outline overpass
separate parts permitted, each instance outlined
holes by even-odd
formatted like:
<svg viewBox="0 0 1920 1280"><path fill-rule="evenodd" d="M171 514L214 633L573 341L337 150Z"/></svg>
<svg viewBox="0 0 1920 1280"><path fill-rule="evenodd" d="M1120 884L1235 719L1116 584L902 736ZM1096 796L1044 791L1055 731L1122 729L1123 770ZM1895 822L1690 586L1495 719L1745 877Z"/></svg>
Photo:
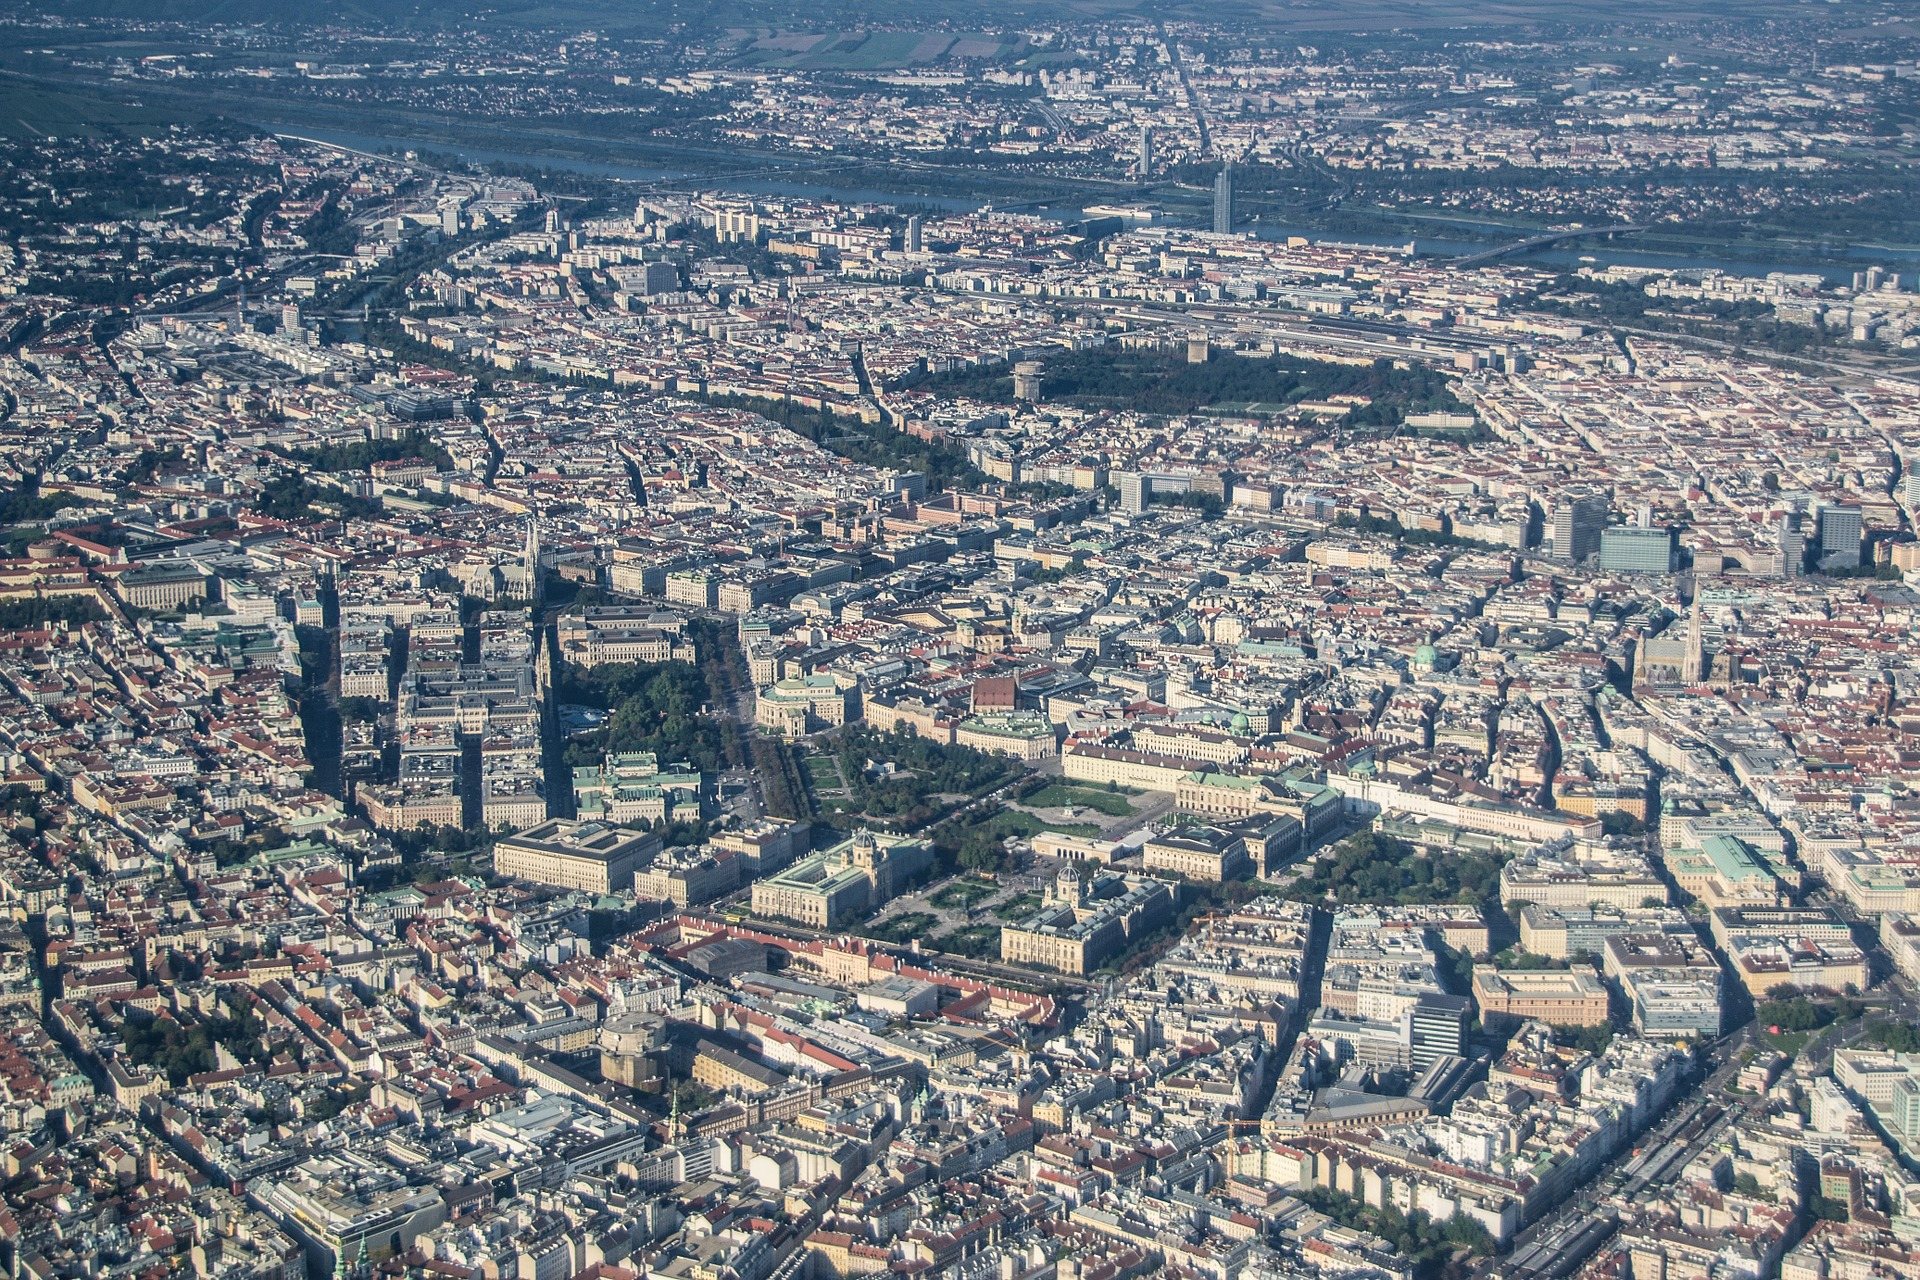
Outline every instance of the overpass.
<svg viewBox="0 0 1920 1280"><path fill-rule="evenodd" d="M1648 229L1644 224L1614 224L1600 227L1582 228L1546 233L1453 260L1450 265L1461 268L1483 265L1506 257L1559 243L1581 239L1644 231Z"/></svg>

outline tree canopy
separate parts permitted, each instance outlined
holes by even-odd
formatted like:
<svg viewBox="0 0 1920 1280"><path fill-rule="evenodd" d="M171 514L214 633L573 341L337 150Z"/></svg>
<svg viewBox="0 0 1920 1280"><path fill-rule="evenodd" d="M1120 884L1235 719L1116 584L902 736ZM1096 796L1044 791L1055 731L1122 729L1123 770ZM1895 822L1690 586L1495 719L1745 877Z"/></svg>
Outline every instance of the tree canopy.
<svg viewBox="0 0 1920 1280"><path fill-rule="evenodd" d="M676 661L651 664L610 664L589 669L568 666L562 677L561 700L602 709L611 713L596 745L602 750L620 752L651 751L664 763L686 761L707 772L725 768L723 734L717 723L698 714L712 696L702 672L690 664Z"/></svg>
<svg viewBox="0 0 1920 1280"><path fill-rule="evenodd" d="M1364 831L1339 843L1313 865L1312 871L1293 886L1289 896L1316 902L1331 898L1342 903L1388 905L1443 903L1481 904L1497 899L1501 861L1478 852L1430 857L1400 839Z"/></svg>
<svg viewBox="0 0 1920 1280"><path fill-rule="evenodd" d="M1465 408L1452 394L1445 374L1423 367L1400 368L1387 361L1353 365L1283 356L1260 358L1221 353L1202 363L1189 363L1183 354L1130 350L1112 344L1049 356L1043 363L1041 394L1046 400L1090 408L1122 406L1150 414L1180 415L1217 405L1292 405L1340 396L1365 397L1347 421L1358 426L1397 426L1411 413L1430 410L1462 412ZM1000 402L1013 401L1010 371L997 368L962 370L930 377L924 385L946 393Z"/></svg>

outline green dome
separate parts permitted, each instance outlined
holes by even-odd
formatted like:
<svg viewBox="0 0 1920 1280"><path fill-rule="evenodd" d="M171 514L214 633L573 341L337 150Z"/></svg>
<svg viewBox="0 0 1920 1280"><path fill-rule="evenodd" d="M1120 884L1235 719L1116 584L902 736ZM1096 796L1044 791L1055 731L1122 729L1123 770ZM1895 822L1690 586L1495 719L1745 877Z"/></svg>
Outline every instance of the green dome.
<svg viewBox="0 0 1920 1280"><path fill-rule="evenodd" d="M1232 731L1238 734L1244 734L1251 731L1251 721L1244 711L1233 714L1230 724Z"/></svg>
<svg viewBox="0 0 1920 1280"><path fill-rule="evenodd" d="M1414 651L1413 661L1416 666L1430 668L1436 665L1439 656L1437 648L1429 643L1423 643Z"/></svg>

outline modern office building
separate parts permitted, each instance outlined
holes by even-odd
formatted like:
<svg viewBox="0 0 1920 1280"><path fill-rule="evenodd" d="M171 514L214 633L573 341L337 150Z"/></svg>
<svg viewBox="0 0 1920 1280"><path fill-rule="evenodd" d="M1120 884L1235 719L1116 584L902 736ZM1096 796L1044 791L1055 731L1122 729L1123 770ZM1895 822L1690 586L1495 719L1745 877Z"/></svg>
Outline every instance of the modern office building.
<svg viewBox="0 0 1920 1280"><path fill-rule="evenodd" d="M646 262L637 280L644 294L649 297L678 291L680 284L679 265L669 261Z"/></svg>
<svg viewBox="0 0 1920 1280"><path fill-rule="evenodd" d="M366 1268L409 1250L420 1235L446 1222L448 1205L439 1188L410 1181L386 1164L349 1149L318 1154L250 1185L249 1192L303 1247L305 1267L292 1274L346 1275L355 1263Z"/></svg>
<svg viewBox="0 0 1920 1280"><path fill-rule="evenodd" d="M1665 528L1650 528L1624 525L1608 527L1602 531L1599 544L1600 567L1607 572L1637 573L1671 573L1675 566L1675 542L1673 530Z"/></svg>
<svg viewBox="0 0 1920 1280"><path fill-rule="evenodd" d="M1552 516L1552 553L1554 558L1572 563L1579 562L1599 549L1602 533L1606 528L1609 515L1608 500L1604 494L1592 489L1572 489L1560 495L1554 505Z"/></svg>
<svg viewBox="0 0 1920 1280"><path fill-rule="evenodd" d="M1472 1010L1472 1003L1464 997L1427 991L1417 998L1410 1013L1410 1064L1416 1069L1424 1069L1445 1056L1464 1056Z"/></svg>
<svg viewBox="0 0 1920 1280"><path fill-rule="evenodd" d="M1823 569L1857 568L1861 563L1861 545L1863 529L1861 509L1857 507L1823 503L1816 510L1816 532L1819 567Z"/></svg>
<svg viewBox="0 0 1920 1280"><path fill-rule="evenodd" d="M1603 972L1616 984L1632 1012L1634 1026L1644 1035L1657 1038L1704 1038L1720 1034L1722 977L1718 962L1692 934L1619 934L1606 940L1602 949Z"/></svg>
<svg viewBox="0 0 1920 1280"><path fill-rule="evenodd" d="M1806 555L1806 537L1787 516L1782 516L1777 527L1776 536L1779 557L1778 561L1779 575L1783 578L1795 578L1804 570Z"/></svg>
<svg viewBox="0 0 1920 1280"><path fill-rule="evenodd" d="M1224 161L1214 184L1212 230L1219 235L1233 232L1235 219L1232 167L1231 161Z"/></svg>
<svg viewBox="0 0 1920 1280"><path fill-rule="evenodd" d="M1874 1109L1888 1127L1903 1139L1910 1150L1920 1143L1920 1063L1905 1063L1906 1074L1894 1084L1888 1104ZM1910 1061L1914 1055L1903 1055Z"/></svg>
<svg viewBox="0 0 1920 1280"><path fill-rule="evenodd" d="M1638 974L1631 982L1623 985L1623 991L1630 1004L1634 1027L1644 1035L1653 1038L1708 1039L1719 1035L1722 1019L1720 1002L1716 991L1707 981L1692 977L1676 977L1655 972Z"/></svg>
<svg viewBox="0 0 1920 1280"><path fill-rule="evenodd" d="M1606 903L1558 907L1530 903L1519 909L1520 948L1533 954L1562 960L1599 954L1608 938L1633 933L1691 933L1691 927L1684 913L1676 907L1623 908Z"/></svg>
<svg viewBox="0 0 1920 1280"><path fill-rule="evenodd" d="M1882 946L1892 961L1896 970L1910 981L1920 981L1920 920L1904 912L1886 912L1880 916L1879 937Z"/></svg>

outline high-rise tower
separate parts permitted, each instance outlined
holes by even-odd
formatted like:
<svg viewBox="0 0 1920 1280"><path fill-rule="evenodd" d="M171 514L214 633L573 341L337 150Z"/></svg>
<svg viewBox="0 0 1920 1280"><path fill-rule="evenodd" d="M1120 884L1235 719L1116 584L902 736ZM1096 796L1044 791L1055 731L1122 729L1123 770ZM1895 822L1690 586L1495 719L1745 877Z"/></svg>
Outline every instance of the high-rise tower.
<svg viewBox="0 0 1920 1280"><path fill-rule="evenodd" d="M1212 230L1218 234L1230 234L1233 230L1235 217L1232 166L1231 159L1224 162L1214 184Z"/></svg>

